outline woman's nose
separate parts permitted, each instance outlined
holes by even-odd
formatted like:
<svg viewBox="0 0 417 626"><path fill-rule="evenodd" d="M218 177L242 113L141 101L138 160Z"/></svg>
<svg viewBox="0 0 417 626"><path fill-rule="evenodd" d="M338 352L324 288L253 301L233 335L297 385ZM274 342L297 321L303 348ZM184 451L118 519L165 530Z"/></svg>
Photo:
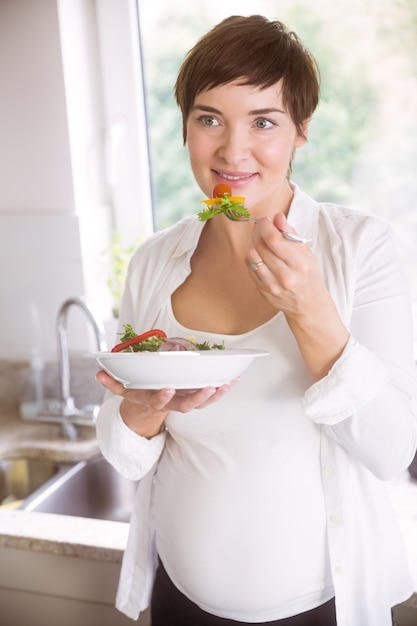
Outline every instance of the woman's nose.
<svg viewBox="0 0 417 626"><path fill-rule="evenodd" d="M218 150L219 154L226 163L230 165L236 165L246 159L249 153L249 145L247 140L243 133L237 129L229 129L222 134L221 142Z"/></svg>

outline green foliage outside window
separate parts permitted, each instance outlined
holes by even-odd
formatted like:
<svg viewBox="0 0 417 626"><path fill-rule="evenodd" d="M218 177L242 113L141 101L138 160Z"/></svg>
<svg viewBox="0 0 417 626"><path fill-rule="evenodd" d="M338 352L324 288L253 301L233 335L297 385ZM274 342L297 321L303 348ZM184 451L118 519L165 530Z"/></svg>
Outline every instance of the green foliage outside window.
<svg viewBox="0 0 417 626"><path fill-rule="evenodd" d="M106 260L108 276L106 284L110 291L112 302L112 314L116 319L119 315L121 298L124 286L129 262L132 254L141 241L139 240L130 246L124 246L122 242L120 233L117 231L113 231L111 245L103 252L103 256Z"/></svg>

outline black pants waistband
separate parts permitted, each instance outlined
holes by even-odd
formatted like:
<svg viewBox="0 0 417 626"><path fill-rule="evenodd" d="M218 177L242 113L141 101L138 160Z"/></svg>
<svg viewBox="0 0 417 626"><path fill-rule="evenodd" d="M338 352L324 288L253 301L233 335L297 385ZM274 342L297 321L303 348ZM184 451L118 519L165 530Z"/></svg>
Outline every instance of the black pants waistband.
<svg viewBox="0 0 417 626"><path fill-rule="evenodd" d="M161 562L157 571L153 592L151 606L151 626L255 626L255 624L217 617L212 615L201 609L180 592L171 581ZM335 601L332 599L321 606L292 617L273 621L257 623L258 626L336 626Z"/></svg>

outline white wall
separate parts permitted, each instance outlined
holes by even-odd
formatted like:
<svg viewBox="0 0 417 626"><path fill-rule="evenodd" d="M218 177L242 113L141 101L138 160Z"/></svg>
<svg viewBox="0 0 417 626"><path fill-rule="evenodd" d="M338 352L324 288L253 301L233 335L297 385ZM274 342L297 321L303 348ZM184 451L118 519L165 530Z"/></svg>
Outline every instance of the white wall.
<svg viewBox="0 0 417 626"><path fill-rule="evenodd" d="M31 211L25 212L16 210L0 212L0 265L1 269L0 314L0 357L12 360L26 360L29 356L32 347L36 347L45 358L53 358L56 349L55 330L55 319L59 306L69 294L83 294L83 282L78 218L74 214Z"/></svg>
<svg viewBox="0 0 417 626"><path fill-rule="evenodd" d="M85 295L103 321L109 316L112 302L106 284L108 270L103 253L110 243L112 227L120 230L127 246L152 231L150 187L146 142L146 125L142 100L138 37L135 31L135 0L0 0L0 359L28 360L32 347L41 347L44 358L52 361L56 356L55 326L58 309L66 297ZM84 351L95 347L79 315L70 344L71 350Z"/></svg>
<svg viewBox="0 0 417 626"><path fill-rule="evenodd" d="M15 211L70 212L74 204L62 66L56 6L54 0L37 0L33 2L22 0L3 0L0 4L0 84L1 88L0 109L1 140L0 145L0 170L1 174L0 211L5 212Z"/></svg>
<svg viewBox="0 0 417 626"><path fill-rule="evenodd" d="M49 354L55 351L55 316L60 303L71 293L83 294L84 289L78 220L74 212L74 198L57 9L55 0L1 0L0 8L0 269L0 358L27 359L35 332L30 303L37 307L42 324L42 342Z"/></svg>

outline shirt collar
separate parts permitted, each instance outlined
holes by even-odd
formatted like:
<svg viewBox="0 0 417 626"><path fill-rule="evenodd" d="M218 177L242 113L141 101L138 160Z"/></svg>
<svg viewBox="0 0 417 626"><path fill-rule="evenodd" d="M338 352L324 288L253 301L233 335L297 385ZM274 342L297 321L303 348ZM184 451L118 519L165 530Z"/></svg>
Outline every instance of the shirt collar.
<svg viewBox="0 0 417 626"><path fill-rule="evenodd" d="M291 183L294 193L287 218L288 222L296 231L300 236L306 238L312 242L312 246L316 243L318 231L319 214L318 203L300 189L298 185Z"/></svg>
<svg viewBox="0 0 417 626"><path fill-rule="evenodd" d="M199 220L197 215L193 215L185 218L179 223L176 225L180 230L177 243L172 253L172 258L179 258L185 255L191 256L196 247L204 225L204 223Z"/></svg>

